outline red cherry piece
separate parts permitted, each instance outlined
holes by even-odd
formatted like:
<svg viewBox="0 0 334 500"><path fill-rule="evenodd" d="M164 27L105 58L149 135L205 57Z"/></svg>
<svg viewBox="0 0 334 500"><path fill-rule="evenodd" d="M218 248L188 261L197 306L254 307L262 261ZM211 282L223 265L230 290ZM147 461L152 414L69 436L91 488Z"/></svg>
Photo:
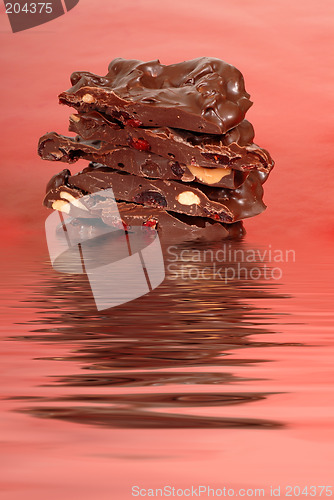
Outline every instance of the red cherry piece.
<svg viewBox="0 0 334 500"><path fill-rule="evenodd" d="M143 124L142 123L140 120L133 118L129 119L128 118L125 122L125 125L135 128L139 127Z"/></svg>
<svg viewBox="0 0 334 500"><path fill-rule="evenodd" d="M153 218L150 218L144 222L143 225L143 226L152 228L156 228L157 224L157 220Z"/></svg>
<svg viewBox="0 0 334 500"><path fill-rule="evenodd" d="M151 147L149 143L144 139L140 138L136 139L137 138L131 138L130 142L130 146L140 151L150 151Z"/></svg>

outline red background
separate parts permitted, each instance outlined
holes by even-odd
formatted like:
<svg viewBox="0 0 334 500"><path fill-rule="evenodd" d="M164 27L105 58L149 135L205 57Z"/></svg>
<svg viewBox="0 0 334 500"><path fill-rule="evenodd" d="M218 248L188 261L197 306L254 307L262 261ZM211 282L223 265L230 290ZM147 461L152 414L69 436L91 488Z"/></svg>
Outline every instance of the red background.
<svg viewBox="0 0 334 500"><path fill-rule="evenodd" d="M63 166L41 161L36 154L37 139L47 131L67 132L69 108L57 105L57 94L70 86L69 76L73 70L86 70L105 75L109 61L118 56L148 60L156 58L167 64L206 55L221 58L239 68L244 75L247 89L254 103L247 116L255 126L257 144L269 150L276 161L276 167L266 186L265 200L268 206L266 213L247 223L249 237L271 240L282 231L288 236L318 237L325 243L333 236L334 185L332 172L333 104L332 26L334 5L330 0L321 1L321 8L314 1L292 1L238 0L177 1L159 2L155 0L96 1L81 0L77 6L65 15L44 25L16 34L11 33L7 15L1 15L2 67L1 85L2 185L2 199L6 212L5 229L16 241L18 228L31 231L36 221L39 228L47 212L41 206L46 181Z"/></svg>
<svg viewBox="0 0 334 500"><path fill-rule="evenodd" d="M7 250L6 257L1 259L4 297L0 301L4 311L2 318L5 381L3 388L5 395L46 394L50 376L81 369L79 365L60 360L59 364L47 360L47 356L60 357L77 348L75 343L60 343L52 348L48 343L6 342L9 335L31 335L31 330L46 327L30 304L38 287L38 308L45 309L45 322L49 321L51 305L61 315L61 291L50 306L42 300L41 269L47 254L44 231L44 220L49 212L42 205L46 182L65 165L40 160L36 153L38 137L51 130L66 134L70 108L58 105L57 94L70 86L69 75L76 70L86 70L105 75L109 61L118 56L148 60L156 58L167 64L201 56L219 57L238 67L244 75L247 89L254 103L247 116L255 127L257 143L270 151L277 164L265 186L266 213L246 222L246 241L251 245L296 250L296 262L281 263L285 275L280 284L280 292L290 299L263 299L264 306L277 314L263 322L279 332L278 339L288 343L269 356L272 363L238 368L245 378L259 377L261 388L270 392L276 389L282 394L254 405L252 410L241 408L237 415L284 420L289 422L288 430L243 430L218 433L212 429L187 432L181 429L161 432L96 428L34 418L9 411L2 412L2 450L6 455L2 469L7 486L6 499L88 499L104 500L130 498L128 484L142 481L157 486L174 482L187 487L198 480L213 484L221 481L247 486L269 484L331 484L333 447L330 443L333 433L333 244L334 240L333 121L333 1L249 0L170 0L166 2L155 0L80 0L79 4L64 16L36 28L13 34L1 4L1 153L2 250ZM256 350L257 356L267 359L267 349ZM302 353L298 345L301 340L309 344ZM85 162L80 162L71 169L79 170ZM233 406L224 413L234 415ZM252 350L243 356L252 357Z"/></svg>

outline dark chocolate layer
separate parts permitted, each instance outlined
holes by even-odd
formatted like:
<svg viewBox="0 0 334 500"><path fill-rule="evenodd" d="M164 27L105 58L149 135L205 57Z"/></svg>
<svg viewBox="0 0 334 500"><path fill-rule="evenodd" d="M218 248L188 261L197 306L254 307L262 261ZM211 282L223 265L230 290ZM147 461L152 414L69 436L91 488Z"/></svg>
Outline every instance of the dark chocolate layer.
<svg viewBox="0 0 334 500"><path fill-rule="evenodd" d="M240 186L244 181L249 173L225 168L188 167L171 158L164 158L156 154L127 147L111 146L107 143L99 141L85 141L78 136L74 138L63 136L52 132L41 137L38 148L39 155L46 160L74 163L80 158L99 163L143 177L156 178L168 180L180 180L185 182L196 181L202 184L233 189Z"/></svg>
<svg viewBox="0 0 334 500"><path fill-rule="evenodd" d="M103 77L87 72L76 72L71 75L72 88L58 95L60 102L74 107L84 112L94 110L101 111L122 122L136 126L157 127L166 126L212 134L224 134L243 120L246 112L252 104L245 89L243 77L239 70L223 61L215 58L202 57L193 60L171 65L162 65L158 60L145 63L137 60L114 59L109 65L107 75Z"/></svg>
<svg viewBox="0 0 334 500"><path fill-rule="evenodd" d="M142 226L146 227L148 232L152 229L157 230L161 240L169 243L179 241L194 241L201 240L217 241L228 238L240 238L244 236L245 232L242 221L232 224L225 224L213 221L207 218L184 216L180 214L169 212L159 208L147 207L131 203L118 203L118 208L123 224L124 230L131 231L133 226ZM80 240L87 234L87 238L94 238L95 232L97 237L103 223L101 219L87 218L74 218L66 223L67 228L71 224L71 237L73 238L76 230Z"/></svg>
<svg viewBox="0 0 334 500"><path fill-rule="evenodd" d="M270 170L274 164L268 152L253 143L254 133L252 125L246 120L224 135L212 135L202 134L164 127L149 129L142 128L124 127L110 120L104 115L97 112L71 115L69 130L76 133L85 140L99 140L107 142L111 146L127 146L137 150L155 153L168 159L172 159L191 168L200 166L212 168L223 167L246 171L251 169Z"/></svg>
<svg viewBox="0 0 334 500"><path fill-rule="evenodd" d="M116 200L131 202L147 206L158 207L170 211L193 216L207 217L217 221L231 223L259 214L266 208L262 200L263 192L262 184L267 174L255 171L251 173L243 184L237 189L214 188L193 183L185 185L181 182L142 178L134 175L124 173L99 164L89 164L91 165L75 175L69 175L67 170L63 171L60 176L55 176L49 186L49 190L45 199L45 204L53 208L54 195L58 200L59 182L71 189L77 190L78 195L96 193L104 189L112 188ZM71 194L76 197L75 191Z"/></svg>

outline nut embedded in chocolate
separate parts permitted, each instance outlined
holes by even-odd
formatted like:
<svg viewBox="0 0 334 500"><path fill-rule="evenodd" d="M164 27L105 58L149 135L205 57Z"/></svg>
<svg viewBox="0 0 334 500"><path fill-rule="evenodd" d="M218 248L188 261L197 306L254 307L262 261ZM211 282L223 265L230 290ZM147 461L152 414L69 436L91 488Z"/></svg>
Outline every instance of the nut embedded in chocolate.
<svg viewBox="0 0 334 500"><path fill-rule="evenodd" d="M240 170L259 169L268 171L273 167L273 162L268 152L253 143L254 135L253 127L247 120L243 120L233 131L223 135L216 135L200 134L188 131L165 127L155 128L139 128L125 127L109 119L103 114L95 112L77 114L78 120L70 119L69 131L76 133L82 139L92 141L101 141L108 143L109 147L129 146L141 151L149 151L165 158L172 159L182 164L214 168L222 166Z"/></svg>
<svg viewBox="0 0 334 500"><path fill-rule="evenodd" d="M134 202L148 206L158 206L163 207L167 210L191 216L209 217L215 220L231 223L261 213L265 208L262 198L263 194L262 184L264 179L264 174L260 172L252 172L241 186L236 189L215 188L194 183L188 183L186 190L183 182L177 181L166 181L158 179L148 179L129 174L124 176L124 172L100 165L93 164L81 172L69 177L67 182L74 191L70 194L81 196L80 191L86 194L94 193L103 198L103 190L112 187L116 201ZM45 205L50 206L50 195L53 202L56 193L53 189L45 198ZM61 186L58 190L62 190Z"/></svg>
<svg viewBox="0 0 334 500"><path fill-rule="evenodd" d="M201 200L200 200L199 196L191 191L184 191L179 194L178 194L176 198L178 202L182 205L191 205L196 204L194 205L199 205Z"/></svg>
<svg viewBox="0 0 334 500"><path fill-rule="evenodd" d="M73 138L50 133L40 139L38 152L43 159L72 163L82 158L93 161L88 167L73 176L67 169L52 178L48 185L44 204L78 219L100 218L103 223L114 225L113 215L105 189L111 188L123 212L125 225L137 218L146 229L177 228L183 235L190 228L192 235L207 234L224 236L236 234L231 228L237 227L237 221L259 214L265 209L262 186L274 165L269 153L255 144L253 127L244 117L251 103L240 71L220 59L202 57L191 61L166 66L157 61L145 63L135 60L115 59L110 63L107 76L103 77L87 72L76 72L71 75L72 88L60 94L59 101L73 107L79 112L70 116L70 130L78 135ZM85 194L90 194L90 201L84 204Z"/></svg>
<svg viewBox="0 0 334 500"><path fill-rule="evenodd" d="M82 234L87 234L91 237L100 235L100 229L104 224L128 231L132 231L133 226L144 226L149 232L152 228L158 231L160 239L169 243L181 241L201 241L206 240L215 241L227 238L243 238L245 231L242 222L238 222L231 224L224 224L210 219L185 215L167 211L161 208L155 207L149 207L132 203L125 203L119 202L118 207L122 222L122 226L119 225L119 221L104 218L102 222L101 217L82 218L78 217L72 219L65 224L71 227L71 234L73 238L77 232L78 238L82 238Z"/></svg>
<svg viewBox="0 0 334 500"><path fill-rule="evenodd" d="M53 132L41 137L39 143L39 154L43 159L71 163L75 162L81 158L85 159L114 168L122 169L126 172L139 176L169 180L181 180L188 183L195 180L200 183L220 187L225 187L231 189L239 187L245 180L249 174L249 169L245 172L220 167L210 168L179 164L174 160L164 158L156 154L125 147L116 147L100 141L86 141L77 136L76 138L66 137Z"/></svg>
<svg viewBox="0 0 334 500"><path fill-rule="evenodd" d="M157 60L144 63L137 60L114 59L109 65L107 75L102 77L89 72L76 72L71 75L72 88L58 95L60 102L84 111L96 110L101 111L124 123L133 123L136 119L145 127L166 126L212 134L222 134L234 127L243 120L246 112L252 104L245 89L243 77L239 70L218 58L201 57L193 60L170 65L163 65Z"/></svg>

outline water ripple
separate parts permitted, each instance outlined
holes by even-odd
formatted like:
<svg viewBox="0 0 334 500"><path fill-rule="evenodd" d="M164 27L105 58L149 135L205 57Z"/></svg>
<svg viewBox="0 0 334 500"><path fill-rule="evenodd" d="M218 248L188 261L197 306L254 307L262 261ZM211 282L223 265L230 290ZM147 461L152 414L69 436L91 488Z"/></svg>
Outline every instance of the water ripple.
<svg viewBox="0 0 334 500"><path fill-rule="evenodd" d="M241 406L270 398L273 393L263 392L210 392L209 385L224 387L260 379L240 376L235 367L256 365L270 360L256 355L256 351L284 345L301 345L273 342L272 337L273 331L267 325L275 319L268 308L263 306L262 299L287 298L279 293L275 284L269 280L233 279L226 283L213 274L215 262L195 262L190 259L177 261L177 265L197 270L197 275L205 268L210 279L186 279L169 270L167 261L167 276L163 284L146 296L101 313L97 313L86 277L59 274L48 268L41 273L42 285L24 302L24 308L30 304L38 309L35 317L29 322L31 334L12 338L19 341L69 346L70 350L63 355L53 355L50 347L50 355L36 358L53 363L72 362L74 367L91 373L72 373L48 377L49 383L40 385L48 392L46 396L32 397L16 395L13 399L29 401L29 405L16 410L40 418L65 420L76 423L107 427L136 428L270 428L283 426L282 422L236 416L224 415L224 406ZM77 394L73 391L77 388L103 388L107 394ZM150 393L119 393L119 388L149 388ZM194 246L181 245L173 247L175 253L181 256L184 250L193 250ZM221 408L219 415L201 415L199 409L210 412L212 407ZM159 392L158 387L178 386L172 393ZM230 247L247 249L243 242L229 242ZM201 251L217 248L217 244L196 247ZM53 391L58 391L66 386L66 396L53 395ZM243 263L249 270L255 263ZM238 260L227 264L236 268ZM193 393L193 387L206 386ZM259 269L266 264L261 262L256 264ZM185 413L179 413L182 408L190 409Z"/></svg>

